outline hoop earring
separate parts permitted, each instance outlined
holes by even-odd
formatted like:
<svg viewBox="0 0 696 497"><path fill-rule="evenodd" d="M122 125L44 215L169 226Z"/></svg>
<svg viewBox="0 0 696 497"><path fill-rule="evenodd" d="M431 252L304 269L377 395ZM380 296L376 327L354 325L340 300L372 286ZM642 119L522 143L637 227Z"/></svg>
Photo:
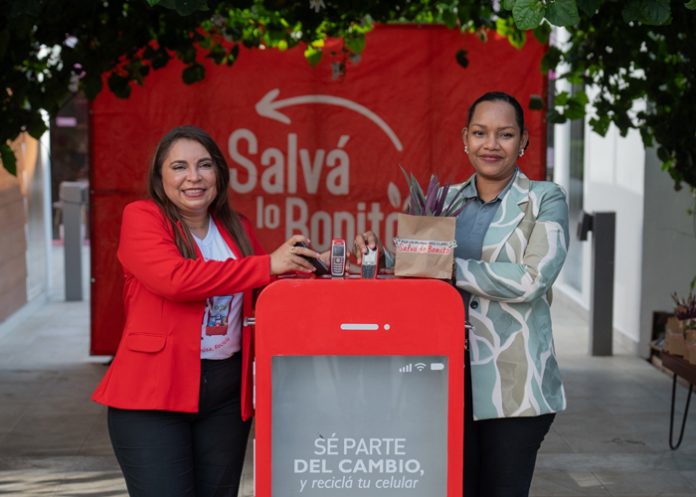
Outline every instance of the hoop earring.
<svg viewBox="0 0 696 497"><path fill-rule="evenodd" d="M519 157L523 157L525 152L524 148L523 150L522 148L519 152Z"/></svg>

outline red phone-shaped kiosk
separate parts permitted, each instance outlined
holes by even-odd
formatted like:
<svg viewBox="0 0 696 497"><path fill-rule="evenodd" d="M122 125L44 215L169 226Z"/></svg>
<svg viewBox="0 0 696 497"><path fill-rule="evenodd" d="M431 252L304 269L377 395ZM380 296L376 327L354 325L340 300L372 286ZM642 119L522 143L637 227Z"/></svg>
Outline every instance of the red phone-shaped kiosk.
<svg viewBox="0 0 696 497"><path fill-rule="evenodd" d="M301 279L276 281L260 294L256 310L256 405L255 484L257 497L462 497L463 427L464 310L460 295L452 286L437 280L394 279Z"/></svg>

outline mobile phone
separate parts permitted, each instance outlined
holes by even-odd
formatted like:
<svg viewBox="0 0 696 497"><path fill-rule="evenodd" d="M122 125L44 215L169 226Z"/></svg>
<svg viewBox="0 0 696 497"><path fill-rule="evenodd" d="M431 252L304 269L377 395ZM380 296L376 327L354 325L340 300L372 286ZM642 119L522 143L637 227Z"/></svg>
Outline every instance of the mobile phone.
<svg viewBox="0 0 696 497"><path fill-rule="evenodd" d="M344 277L346 257L346 244L344 239L333 239L331 243L331 273L332 277Z"/></svg>
<svg viewBox="0 0 696 497"><path fill-rule="evenodd" d="M321 276L330 274L329 268L318 258L302 255L300 256L304 258L312 264L316 270L314 274L318 276ZM303 242L298 242L294 245L298 247L311 248Z"/></svg>
<svg viewBox="0 0 696 497"><path fill-rule="evenodd" d="M365 279L373 279L377 277L378 271L379 251L377 247L373 249L368 247L368 252L362 256L361 269L361 277Z"/></svg>
<svg viewBox="0 0 696 497"><path fill-rule="evenodd" d="M464 335L461 331L464 315L461 297L453 287L436 280L396 278L377 281L358 279L324 279L280 280L266 287L259 297L256 309L255 375L256 411L256 496L303 495L299 491L309 471L319 471L307 455L308 440L317 441L316 446L331 454L331 432L341 436L339 451L350 447L349 438L357 441L354 448L377 433L398 438L390 441L394 451L407 448L409 457L399 462L409 470L419 462L426 475L421 480L405 480L423 487L420 496L445 496L444 489L462 487L461 479L464 415ZM340 457L328 456L320 461L329 472L345 466ZM373 487L385 476L388 466L384 463L383 469L362 475ZM423 419L433 420L433 436L423 439ZM427 472L434 466L437 472L430 478ZM386 451L387 441L383 441L380 450ZM417 495L403 490L401 496ZM384 412L390 413L389 421L385 421ZM313 491L309 482L305 489Z"/></svg>

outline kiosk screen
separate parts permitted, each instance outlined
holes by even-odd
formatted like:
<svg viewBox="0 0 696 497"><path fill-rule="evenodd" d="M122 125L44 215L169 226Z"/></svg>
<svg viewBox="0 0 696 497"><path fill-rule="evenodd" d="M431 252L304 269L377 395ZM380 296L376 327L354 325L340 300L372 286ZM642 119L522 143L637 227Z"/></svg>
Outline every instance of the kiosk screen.
<svg viewBox="0 0 696 497"><path fill-rule="evenodd" d="M443 356L274 356L272 363L272 497L362 496L367 497L445 497L447 481L447 421L448 377L447 358Z"/></svg>

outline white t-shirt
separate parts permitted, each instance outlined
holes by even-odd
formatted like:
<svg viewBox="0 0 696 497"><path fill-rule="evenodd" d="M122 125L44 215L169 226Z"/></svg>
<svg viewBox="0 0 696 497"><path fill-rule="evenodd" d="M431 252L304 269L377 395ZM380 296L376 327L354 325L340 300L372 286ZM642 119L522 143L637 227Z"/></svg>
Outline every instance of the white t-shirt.
<svg viewBox="0 0 696 497"><path fill-rule="evenodd" d="M243 293L237 293L232 295L210 297L206 301L206 308L202 325L201 336L201 358L219 360L228 358L241 349L241 315L243 299ZM210 218L208 232L204 239L193 236L205 260L213 260L222 261L230 258L237 259L219 232L213 220Z"/></svg>

